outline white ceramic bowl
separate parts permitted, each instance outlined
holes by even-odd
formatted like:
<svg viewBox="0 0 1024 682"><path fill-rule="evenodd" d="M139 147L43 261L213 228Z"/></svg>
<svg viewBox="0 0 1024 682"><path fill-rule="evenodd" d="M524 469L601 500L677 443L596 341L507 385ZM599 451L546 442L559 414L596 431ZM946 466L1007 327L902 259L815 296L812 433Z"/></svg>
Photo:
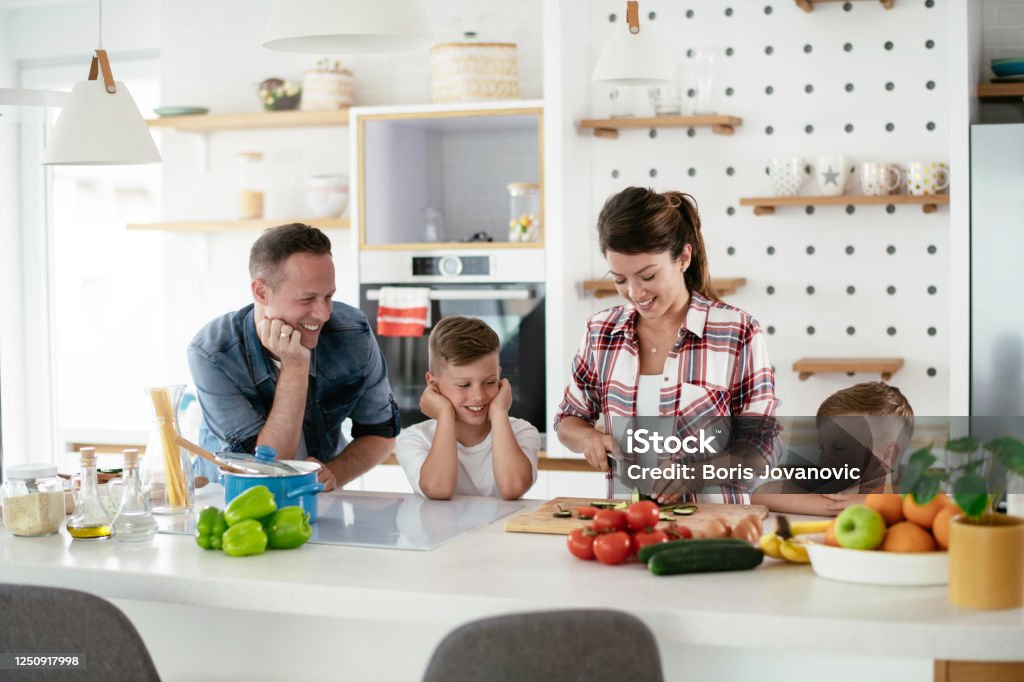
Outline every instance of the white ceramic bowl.
<svg viewBox="0 0 1024 682"><path fill-rule="evenodd" d="M813 570L820 576L834 580L867 584L909 586L944 585L948 583L948 552L904 553L845 549L809 542L807 547Z"/></svg>

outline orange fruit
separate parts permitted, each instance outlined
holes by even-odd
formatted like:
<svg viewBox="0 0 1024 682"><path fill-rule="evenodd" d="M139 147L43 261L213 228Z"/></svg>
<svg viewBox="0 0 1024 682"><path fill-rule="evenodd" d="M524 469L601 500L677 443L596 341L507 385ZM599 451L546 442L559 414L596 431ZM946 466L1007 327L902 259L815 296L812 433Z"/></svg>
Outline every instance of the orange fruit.
<svg viewBox="0 0 1024 682"><path fill-rule="evenodd" d="M874 493L867 495L864 504L878 512L883 518L888 527L904 520L903 505L903 500L899 494L888 494Z"/></svg>
<svg viewBox="0 0 1024 682"><path fill-rule="evenodd" d="M881 549L882 551L897 552L927 552L936 550L934 539L929 532L915 523L908 521L903 521L888 528Z"/></svg>
<svg viewBox="0 0 1024 682"><path fill-rule="evenodd" d="M914 500L913 496L909 494L903 499L903 514L906 519L915 523L923 528L931 528L934 519L938 512L946 506L948 498L945 494L940 492L931 501L924 505L918 505Z"/></svg>
<svg viewBox="0 0 1024 682"><path fill-rule="evenodd" d="M825 544L829 546L838 547L840 546L836 538L835 533L835 520L832 520L829 524L826 529L825 536Z"/></svg>
<svg viewBox="0 0 1024 682"><path fill-rule="evenodd" d="M952 518L962 512L959 506L954 503L949 503L941 510L936 515L933 521L932 531L934 535L938 547L943 550L948 549L950 533L950 523Z"/></svg>

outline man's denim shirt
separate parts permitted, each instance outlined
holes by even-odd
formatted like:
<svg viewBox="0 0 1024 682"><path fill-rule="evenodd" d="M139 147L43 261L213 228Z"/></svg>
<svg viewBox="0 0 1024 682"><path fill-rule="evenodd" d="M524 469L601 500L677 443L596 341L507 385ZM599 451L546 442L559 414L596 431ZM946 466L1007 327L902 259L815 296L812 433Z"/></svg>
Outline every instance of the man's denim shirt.
<svg viewBox="0 0 1024 682"><path fill-rule="evenodd" d="M312 350L305 413L302 427L307 453L325 463L336 457L346 445L340 427L345 418L352 418L352 438L368 435L395 437L400 431L399 414L388 380L386 363L364 314L359 309L334 301L332 316L321 329L317 346ZM253 304L215 319L202 328L188 346L188 360L203 414L201 445L208 450L253 453L258 435L271 412L279 373L260 341L255 326Z"/></svg>

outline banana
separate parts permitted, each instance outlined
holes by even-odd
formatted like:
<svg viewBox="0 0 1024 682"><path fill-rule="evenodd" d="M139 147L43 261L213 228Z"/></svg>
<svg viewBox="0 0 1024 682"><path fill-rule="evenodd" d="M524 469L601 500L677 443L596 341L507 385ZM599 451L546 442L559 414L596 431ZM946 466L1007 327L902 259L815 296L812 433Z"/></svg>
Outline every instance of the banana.
<svg viewBox="0 0 1024 682"><path fill-rule="evenodd" d="M820 521L789 521L790 534L797 535L825 532L831 520L824 520Z"/></svg>
<svg viewBox="0 0 1024 682"><path fill-rule="evenodd" d="M773 533L762 535L759 540L759 546L764 553L770 557L778 559L785 559L780 550L781 537Z"/></svg>
<svg viewBox="0 0 1024 682"><path fill-rule="evenodd" d="M791 540L784 540L779 543L779 550L784 558L789 561L795 563L810 563L809 556L806 547L801 543L795 542Z"/></svg>

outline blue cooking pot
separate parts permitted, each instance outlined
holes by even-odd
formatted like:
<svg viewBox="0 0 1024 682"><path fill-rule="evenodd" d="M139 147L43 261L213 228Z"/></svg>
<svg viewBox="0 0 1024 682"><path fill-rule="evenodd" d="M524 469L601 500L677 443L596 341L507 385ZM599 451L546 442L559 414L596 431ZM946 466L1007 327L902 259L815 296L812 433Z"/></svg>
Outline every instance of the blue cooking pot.
<svg viewBox="0 0 1024 682"><path fill-rule="evenodd" d="M308 513L311 523L317 519L317 495L324 489L324 485L316 480L321 464L312 461L286 460L287 464L296 470L295 473L280 472L273 475L267 474L241 473L222 472L221 480L225 493L225 506L233 499L251 487L258 485L266 485L273 494L278 508L289 506L300 506Z"/></svg>

